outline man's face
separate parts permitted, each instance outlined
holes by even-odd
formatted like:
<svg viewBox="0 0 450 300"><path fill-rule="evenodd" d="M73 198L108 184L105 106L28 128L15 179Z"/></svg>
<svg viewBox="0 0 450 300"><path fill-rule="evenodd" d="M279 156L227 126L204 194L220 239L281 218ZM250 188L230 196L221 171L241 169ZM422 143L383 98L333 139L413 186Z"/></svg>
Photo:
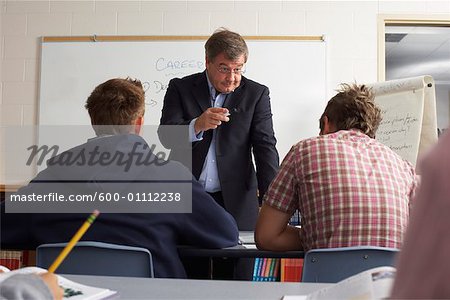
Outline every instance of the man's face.
<svg viewBox="0 0 450 300"><path fill-rule="evenodd" d="M223 52L214 58L214 60L210 61L206 57L206 67L209 79L216 90L221 93L228 93L232 92L240 85L241 79L242 74L241 73L243 66L244 68L245 60L244 55L241 55L237 60L231 60L227 59Z"/></svg>

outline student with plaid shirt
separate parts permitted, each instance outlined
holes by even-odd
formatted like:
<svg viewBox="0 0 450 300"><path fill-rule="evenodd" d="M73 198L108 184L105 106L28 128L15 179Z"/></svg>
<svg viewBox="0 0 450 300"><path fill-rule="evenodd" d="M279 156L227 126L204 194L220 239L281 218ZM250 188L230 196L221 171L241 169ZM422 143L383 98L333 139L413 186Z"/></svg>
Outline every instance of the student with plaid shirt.
<svg viewBox="0 0 450 300"><path fill-rule="evenodd" d="M374 95L370 88L363 85L342 84L339 92L328 103L320 119L320 136L301 141L293 146L285 158L276 177L269 187L258 220L255 233L256 243L259 249L279 251L320 248L343 247L365 245L400 248L408 221L410 201L417 185L417 179L413 166L383 144L373 139L381 120L381 112L374 101ZM301 228L288 225L289 219L298 208L301 216Z"/></svg>

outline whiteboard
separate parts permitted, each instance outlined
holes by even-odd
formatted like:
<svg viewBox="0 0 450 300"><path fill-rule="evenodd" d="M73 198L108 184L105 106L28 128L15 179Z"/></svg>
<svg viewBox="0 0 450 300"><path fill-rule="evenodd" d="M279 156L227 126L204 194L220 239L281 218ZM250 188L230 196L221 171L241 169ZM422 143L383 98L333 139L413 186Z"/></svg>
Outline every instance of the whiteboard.
<svg viewBox="0 0 450 300"><path fill-rule="evenodd" d="M164 95L170 79L204 71L205 67L204 46L207 37L199 40L169 40L156 37L152 39L130 41L129 39L121 41L46 41L42 40L39 104L39 125L86 125L91 123L84 105L86 99L97 85L109 79L117 77L124 78L128 76L142 81L146 92L146 103L145 124L159 125ZM319 129L319 119L326 105L326 42L319 40L290 39L284 38L246 39L249 50L249 57L244 76L269 87L277 146L281 158L285 156L292 145L302 139L318 135Z"/></svg>

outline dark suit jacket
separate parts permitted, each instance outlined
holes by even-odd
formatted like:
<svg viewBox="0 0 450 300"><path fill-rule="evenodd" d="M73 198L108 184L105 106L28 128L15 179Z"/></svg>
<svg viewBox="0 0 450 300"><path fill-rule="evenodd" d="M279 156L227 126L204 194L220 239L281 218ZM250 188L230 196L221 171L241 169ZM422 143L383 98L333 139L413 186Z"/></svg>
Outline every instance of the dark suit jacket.
<svg viewBox="0 0 450 300"><path fill-rule="evenodd" d="M223 106L230 111L230 121L222 124L217 128L216 153L218 170L225 207L235 218L240 230L254 230L258 212L258 206L257 189L261 199L277 172L279 160L273 128L269 94L269 88L243 77L240 86L232 93L227 96ZM188 125L191 120L199 116L211 106L209 89L205 72L188 76L181 79L171 79L165 96L160 125ZM203 140L192 144L192 171L195 177L199 178L212 137L212 129L204 133ZM176 160L180 158L182 149L177 148L164 129L160 126L159 136L162 143L168 148L172 149L171 157ZM252 156L252 149L256 164L256 175Z"/></svg>

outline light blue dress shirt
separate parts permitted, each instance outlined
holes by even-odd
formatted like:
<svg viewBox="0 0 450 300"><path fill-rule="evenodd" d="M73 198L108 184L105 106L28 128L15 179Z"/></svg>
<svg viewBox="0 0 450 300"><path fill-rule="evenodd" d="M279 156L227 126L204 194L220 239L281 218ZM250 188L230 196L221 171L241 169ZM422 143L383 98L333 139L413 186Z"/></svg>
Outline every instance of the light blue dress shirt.
<svg viewBox="0 0 450 300"><path fill-rule="evenodd" d="M213 130L213 136L211 142L200 176L199 181L207 192L212 193L216 192L221 191L221 188L218 173L215 148L216 150L216 130ZM210 81L207 74L206 74L211 97L211 107L222 107L227 95L222 93L216 94L216 90ZM196 136L194 126L197 117L190 122L189 127L189 137L191 142L199 141L203 139L203 132L201 132ZM216 95L216 96L215 99L213 95Z"/></svg>

